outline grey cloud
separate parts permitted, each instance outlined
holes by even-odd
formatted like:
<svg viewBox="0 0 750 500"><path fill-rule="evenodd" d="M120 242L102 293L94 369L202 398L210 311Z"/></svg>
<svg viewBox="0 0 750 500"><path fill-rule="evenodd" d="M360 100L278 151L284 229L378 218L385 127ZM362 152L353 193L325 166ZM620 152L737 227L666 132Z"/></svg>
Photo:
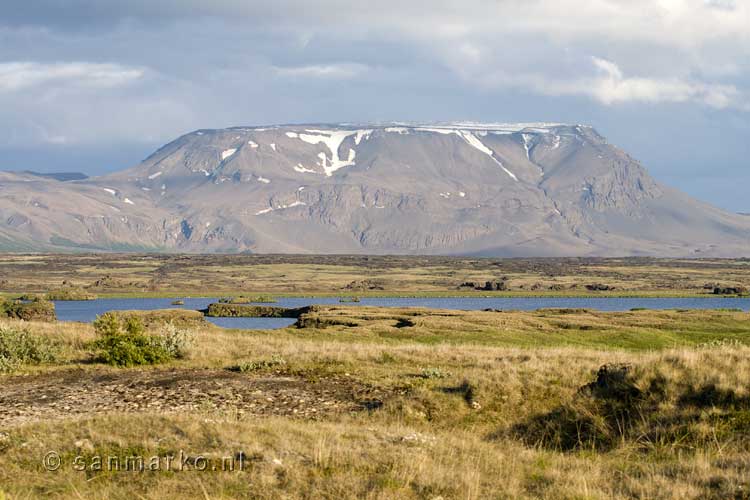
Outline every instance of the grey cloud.
<svg viewBox="0 0 750 500"><path fill-rule="evenodd" d="M44 85L58 86L63 85L72 85L93 88L102 88L115 87L128 84L143 78L145 72L144 68L133 68L115 64L95 64L83 62L43 64L32 62L8 62L0 64L0 92L16 92Z"/></svg>

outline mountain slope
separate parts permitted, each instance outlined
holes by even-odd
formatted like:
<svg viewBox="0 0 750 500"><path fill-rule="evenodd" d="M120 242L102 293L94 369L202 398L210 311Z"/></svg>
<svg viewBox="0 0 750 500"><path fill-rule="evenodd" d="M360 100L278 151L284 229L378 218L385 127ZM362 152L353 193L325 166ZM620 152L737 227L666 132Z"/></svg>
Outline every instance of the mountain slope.
<svg viewBox="0 0 750 500"><path fill-rule="evenodd" d="M0 174L0 247L48 250L87 248L201 252L392 253L502 255L617 255L728 256L750 255L750 219L708 206L655 182L641 165L589 127L559 124L482 124L462 123L413 125L298 125L194 131L164 146L136 167L108 176L64 183L25 174Z"/></svg>

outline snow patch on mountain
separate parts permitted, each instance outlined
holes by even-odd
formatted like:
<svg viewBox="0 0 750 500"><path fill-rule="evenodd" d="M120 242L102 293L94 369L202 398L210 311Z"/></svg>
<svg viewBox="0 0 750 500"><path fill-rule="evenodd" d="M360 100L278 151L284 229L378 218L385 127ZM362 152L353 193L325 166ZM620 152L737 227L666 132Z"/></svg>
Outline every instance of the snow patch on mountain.
<svg viewBox="0 0 750 500"><path fill-rule="evenodd" d="M315 170L304 167L301 163L298 163L295 167L294 165L294 170L300 173L317 173Z"/></svg>
<svg viewBox="0 0 750 500"><path fill-rule="evenodd" d="M455 122L446 124L432 124L431 127L448 128L455 128L469 130L479 130L483 131L510 134L520 132L526 130L542 133L546 133L555 128L567 125L562 123L546 122L514 123L492 123L470 122Z"/></svg>
<svg viewBox="0 0 750 500"><path fill-rule="evenodd" d="M523 133L524 134L521 134L525 151L526 156L530 161L530 148L531 140L534 138L531 135Z"/></svg>
<svg viewBox="0 0 750 500"><path fill-rule="evenodd" d="M403 127L388 127L383 130L388 133L396 133L400 134L405 135L409 134L410 130L409 128Z"/></svg>
<svg viewBox="0 0 750 500"><path fill-rule="evenodd" d="M339 148L346 138L357 133L355 130L319 130L306 130L307 134L299 133L299 139L310 144L324 144L330 152L330 159L322 152L317 155L321 158L322 166L327 176L331 176L336 170L347 166L354 165L354 150L350 148L349 158L343 161L339 156Z"/></svg>
<svg viewBox="0 0 750 500"><path fill-rule="evenodd" d="M365 130L357 130L356 132L355 141L355 145L359 145L360 143L363 139L368 140L373 131L373 129L367 129Z"/></svg>
<svg viewBox="0 0 750 500"><path fill-rule="evenodd" d="M289 208L293 208L299 206L306 206L307 204L299 200L293 202L288 204L279 204L275 207L270 207L259 211L254 214L257 216L262 215L278 210L283 210Z"/></svg>
<svg viewBox="0 0 750 500"><path fill-rule="evenodd" d="M456 134L460 133L457 129L442 128L434 128L422 127L418 127L413 130L424 132L437 133L445 135Z"/></svg>
<svg viewBox="0 0 750 500"><path fill-rule="evenodd" d="M473 133L466 131L460 131L459 134L466 142L476 149L489 156L493 157L494 153L491 149L485 146Z"/></svg>
<svg viewBox="0 0 750 500"><path fill-rule="evenodd" d="M442 134L455 134L462 138L470 145L481 152L487 155L507 173L513 180L518 181L518 178L496 158L493 151L489 148L477 137L473 131L456 129L442 128L419 128L416 130L431 132L436 132Z"/></svg>

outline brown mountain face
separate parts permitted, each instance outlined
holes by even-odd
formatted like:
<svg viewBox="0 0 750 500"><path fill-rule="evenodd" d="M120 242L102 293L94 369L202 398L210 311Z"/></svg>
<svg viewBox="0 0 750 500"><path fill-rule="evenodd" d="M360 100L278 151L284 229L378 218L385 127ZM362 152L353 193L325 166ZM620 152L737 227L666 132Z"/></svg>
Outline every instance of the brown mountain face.
<svg viewBox="0 0 750 500"><path fill-rule="evenodd" d="M0 173L0 249L54 251L111 250L224 252L458 254L511 256L604 255L750 256L750 219L716 209L656 183L639 163L611 144L590 127L558 124L460 124L298 125L196 131L169 143L134 168L104 177L67 181L26 173Z"/></svg>

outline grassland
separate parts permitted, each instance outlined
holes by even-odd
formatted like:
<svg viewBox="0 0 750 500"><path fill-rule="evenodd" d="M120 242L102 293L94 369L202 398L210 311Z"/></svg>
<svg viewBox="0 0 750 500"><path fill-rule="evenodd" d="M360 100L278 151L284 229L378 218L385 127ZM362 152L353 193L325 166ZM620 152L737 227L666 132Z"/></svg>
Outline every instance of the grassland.
<svg viewBox="0 0 750 500"><path fill-rule="evenodd" d="M283 296L591 296L709 296L715 286L750 286L750 260L689 260L644 258L610 259L579 258L563 259L490 259L435 257L232 255L140 255L136 254L102 255L0 255L0 294L43 293L70 289L103 297L248 296L262 295ZM500 290L480 290L488 282L502 285ZM605 290L589 290L602 285Z"/></svg>
<svg viewBox="0 0 750 500"><path fill-rule="evenodd" d="M750 313L727 311L640 311L605 313L582 310L554 310L531 312L475 312L332 306L314 308L301 316L298 326L270 332L227 330L195 322L190 356L161 365L120 369L98 364L90 343L97 337L91 324L3 321L0 329L21 329L56 345L54 359L41 364L28 363L0 377L0 491L12 498L56 497L73 498L464 498L750 498ZM96 470L91 461L97 456L116 457L122 465L129 457L178 455L182 449L189 457L186 468L156 471ZM211 471L227 457L242 457L243 470ZM63 460L58 471L46 472L41 459L52 450ZM87 468L79 472L72 465L77 456ZM207 471L195 470L205 459L211 465ZM161 313L149 313L153 324Z"/></svg>

